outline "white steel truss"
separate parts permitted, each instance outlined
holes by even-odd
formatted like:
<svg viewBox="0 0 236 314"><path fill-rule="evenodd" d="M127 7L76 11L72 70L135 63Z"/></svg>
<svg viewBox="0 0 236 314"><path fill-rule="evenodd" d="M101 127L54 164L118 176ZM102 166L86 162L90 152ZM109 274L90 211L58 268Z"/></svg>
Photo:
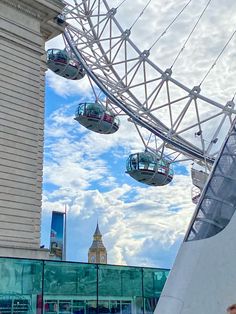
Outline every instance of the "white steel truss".
<svg viewBox="0 0 236 314"><path fill-rule="evenodd" d="M67 50L83 65L88 75L110 100L111 107L118 114L125 114L130 117L129 121L134 123L146 148L153 151L173 150L177 152L174 159L178 158L180 152L188 158L203 163L212 164L219 150L222 141L234 118L236 112L233 100L229 101L225 105L203 96L201 92L200 86L187 87L172 77L172 68L164 71L151 61L150 50L140 51L130 38L131 29L123 30L115 16L118 9L109 7L106 0L81 0L80 4L75 0L67 3L65 13L66 26L64 36ZM144 137L142 129L150 134Z"/></svg>

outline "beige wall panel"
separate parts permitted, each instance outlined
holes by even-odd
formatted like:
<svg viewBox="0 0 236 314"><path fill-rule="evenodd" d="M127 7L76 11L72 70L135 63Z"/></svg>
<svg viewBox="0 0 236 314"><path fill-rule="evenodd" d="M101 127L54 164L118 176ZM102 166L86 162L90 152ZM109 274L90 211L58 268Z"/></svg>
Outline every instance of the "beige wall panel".
<svg viewBox="0 0 236 314"><path fill-rule="evenodd" d="M41 200L39 200L36 198L36 194L34 198L27 196L20 196L17 194L10 194L9 192L0 192L0 199L0 200L19 203L21 204L24 209L24 204L32 205L31 206L31 210L36 212L40 211L40 208L39 209L38 206L40 207L41 206ZM0 188L0 191L3 189L1 188ZM7 190L6 188L5 191Z"/></svg>
<svg viewBox="0 0 236 314"><path fill-rule="evenodd" d="M9 155L13 154L19 156L28 158L33 159L35 159L35 149L31 150L30 149L30 148L26 146L27 150L25 149L25 145L24 145L24 149L22 149L23 147L18 147L14 145L13 148L11 144L7 146L0 142L0 152L4 152L9 154Z"/></svg>
<svg viewBox="0 0 236 314"><path fill-rule="evenodd" d="M37 69L33 68L32 64L29 64L29 67L26 67L26 66L22 60L24 59L18 61L18 62L13 63L13 61L8 58L7 58L4 56L0 55L0 62L2 66L3 67L12 69L12 67L13 67L22 72L25 72L25 75L32 74L35 78L39 76L38 75ZM0 41L1 43L1 39Z"/></svg>
<svg viewBox="0 0 236 314"><path fill-rule="evenodd" d="M46 256L46 252L39 250L40 240L42 189L43 148L44 114L44 73L46 69L44 59L44 49L45 35L52 37L59 33L60 26L55 25L55 29L46 26L49 19L51 24L63 8L62 2L36 0L32 1L24 0L0 0L0 123L0 256L4 256L4 252L13 256L19 256L23 255L35 257ZM10 246L16 246L22 250L10 249ZM44 28L47 33L40 33ZM51 33L46 30L51 29Z"/></svg>
<svg viewBox="0 0 236 314"><path fill-rule="evenodd" d="M32 205L30 204L25 204L17 202L10 201L6 201L0 200L0 214L8 215L11 216L15 216L25 218L40 219L40 215L41 215L40 211L36 212L32 211Z"/></svg>

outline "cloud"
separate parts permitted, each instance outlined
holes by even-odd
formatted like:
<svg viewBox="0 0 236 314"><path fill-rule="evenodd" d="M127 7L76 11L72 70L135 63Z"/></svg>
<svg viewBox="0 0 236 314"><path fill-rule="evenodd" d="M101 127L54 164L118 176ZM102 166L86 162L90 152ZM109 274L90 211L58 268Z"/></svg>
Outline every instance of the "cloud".
<svg viewBox="0 0 236 314"><path fill-rule="evenodd" d="M103 136L108 139L103 141L96 134L85 131L74 135L74 127L69 119L67 119L70 106L65 106L52 114L48 119L51 123L47 127L46 143L51 143L46 148L46 157L44 171L44 184L53 184L53 190L44 191L43 207L46 213L56 209L63 209L65 202L68 206L70 221L70 235L67 240L80 248L84 255L75 255L73 250L69 249L69 258L86 260L86 252L90 235L87 228L86 234L87 240L80 238L76 241L74 237L78 229L77 225L91 225L95 226L97 217L104 236L104 242L108 250L109 262L117 264L136 264L161 266L161 262L149 255L144 256L142 252L147 244L158 242L160 246L171 249L175 242L182 238L188 221L191 215L193 206L190 197L190 179L183 175L177 175L174 181L170 186L157 188L137 184L133 181L132 185L127 183L121 184L119 178L120 174L115 169L111 170L109 162L112 158L114 149L123 151L123 145L132 149L132 144L123 131L113 139ZM60 128L67 130L61 138L55 138L49 128L55 129L55 123L60 134ZM183 201L187 188L189 192L189 198ZM104 154L109 153L109 158L103 158ZM133 143L135 148L138 143ZM121 159L122 153L118 154Z"/></svg>
<svg viewBox="0 0 236 314"><path fill-rule="evenodd" d="M73 81L67 80L55 74L50 70L48 70L46 74L47 80L50 87L59 95L65 97L71 95L69 96L76 95L81 95L82 93L86 94L91 95L91 88L88 79L85 77L82 79L78 81Z"/></svg>
<svg viewBox="0 0 236 314"><path fill-rule="evenodd" d="M191 212L192 205L190 197L189 178L183 175L177 175L174 181L170 186L157 188L147 187L129 179L126 175L117 171L120 163L124 163L129 151L142 149L142 145L135 130L130 129L127 135L128 120L123 119L120 130L114 135L99 135L88 131L80 126L73 119L72 111L74 103L66 103L48 117L46 123L44 179L45 188L43 202L44 215L50 216L50 210L63 210L66 203L69 209L70 225L70 235L67 240L82 249L84 256L75 255L73 249L69 254L70 259L86 260L86 251L88 247L89 234L87 229L87 240L73 239L77 230L77 224L85 226L91 225L95 226L97 217L104 235L104 242L107 246L110 263L154 265L155 261L149 257L141 257L145 241L160 241L163 246L171 247L183 235L186 224ZM189 190L189 198L183 203L187 185Z"/></svg>

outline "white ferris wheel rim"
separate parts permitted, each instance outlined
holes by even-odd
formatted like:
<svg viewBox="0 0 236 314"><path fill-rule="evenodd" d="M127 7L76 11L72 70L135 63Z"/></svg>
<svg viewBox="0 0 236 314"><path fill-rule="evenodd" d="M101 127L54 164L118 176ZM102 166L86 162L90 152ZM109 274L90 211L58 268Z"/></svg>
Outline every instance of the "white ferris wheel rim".
<svg viewBox="0 0 236 314"><path fill-rule="evenodd" d="M114 86L110 88L107 76L101 77L101 73L103 64L99 64L95 66L96 57L93 61L88 60L83 50L79 49L78 44L78 37L87 40L87 48L90 47L94 56L95 54L92 47L94 42L99 47L101 55L105 60L109 60L103 47L95 30L98 26L93 24L92 15L87 6L92 2L88 0L81 0L80 4L74 6L68 3L64 15L76 18L75 13L77 11L79 21L76 27L68 23L66 25L64 35L65 40L69 48L77 59L83 66L87 74L109 99L114 104L130 117L133 122L149 131L156 136L163 140L164 144L181 153L195 160L210 164L214 163L214 156L208 152L212 147L215 139L219 133L226 119L229 118L231 125L236 112L233 101L229 101L226 105L221 104L200 94L200 86L196 86L191 89L175 79L171 76L172 72L168 68L165 72L149 59L149 51L145 51L141 52L131 39L127 30L125 32L115 17L116 9L110 9L106 0L94 0L93 5L98 2L98 5L103 4L106 9L106 13L101 15L114 24L120 33L120 38L126 41L139 57L141 61L145 60L146 63L161 75L161 80L166 84L170 82L186 93L187 105L186 103L187 110L192 101L197 106L196 102L199 100L211 105L215 108L221 110L220 114L216 114L212 119L222 114L222 120L215 130L214 135L207 149L204 148L204 139L201 138L202 146L202 150L182 137L175 133L162 122L154 117L151 110L148 111L139 104L139 109L145 110L145 116L134 110L132 104L127 104L126 99L119 97L119 91L114 91ZM112 64L109 64L109 69L119 81L123 81ZM136 103L138 100L129 90L125 85L126 91ZM199 130L201 130L201 125L208 120L200 121L198 116L198 122ZM89 29L84 29L83 21L85 21ZM94 69L94 66L99 69L99 76ZM171 101L168 102L170 107ZM180 124L181 120L176 124ZM100 61L103 59L100 56Z"/></svg>

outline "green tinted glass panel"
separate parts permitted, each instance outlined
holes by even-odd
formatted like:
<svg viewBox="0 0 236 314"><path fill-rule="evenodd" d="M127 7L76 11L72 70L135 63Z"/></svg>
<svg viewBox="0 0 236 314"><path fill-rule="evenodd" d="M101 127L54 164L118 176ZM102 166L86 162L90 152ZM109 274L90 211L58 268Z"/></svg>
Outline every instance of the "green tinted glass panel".
<svg viewBox="0 0 236 314"><path fill-rule="evenodd" d="M115 296L142 296L142 273L141 268L129 267L114 266L108 265L99 265L98 274L99 281L98 284L98 290L99 296L108 296L106 295Z"/></svg>
<svg viewBox="0 0 236 314"><path fill-rule="evenodd" d="M81 264L61 262L45 262L44 275L44 295L75 295L95 297L96 300L97 292L97 283L96 285L97 276L96 265L92 264Z"/></svg>
<svg viewBox="0 0 236 314"><path fill-rule="evenodd" d="M151 269L145 269L143 270L143 274L144 292L144 297L151 297L156 296L154 291L154 271ZM158 294L157 296L159 296L159 292Z"/></svg>
<svg viewBox="0 0 236 314"><path fill-rule="evenodd" d="M98 292L99 296L108 296L106 295L113 296L121 296L122 294L122 282L120 272L120 267L115 268L115 267L104 265L99 265L98 268Z"/></svg>
<svg viewBox="0 0 236 314"><path fill-rule="evenodd" d="M99 265L98 274L98 292L99 296L125 296L129 297L138 296L142 296L142 269L138 267L128 267L105 265Z"/></svg>
<svg viewBox="0 0 236 314"><path fill-rule="evenodd" d="M147 268L120 266L88 264L51 261L40 261L20 259L4 258L0 258L0 313L9 314L31 314L40 313L44 307L44 314L113 314L117 313L122 314L152 314L154 311L168 274L167 270ZM44 282L42 283L44 270Z"/></svg>
<svg viewBox="0 0 236 314"><path fill-rule="evenodd" d="M134 297L142 296L142 272L141 268L137 268L125 267L121 270L122 290L123 295L128 296L136 296Z"/></svg>
<svg viewBox="0 0 236 314"><path fill-rule="evenodd" d="M36 310L40 311L42 308L42 271L43 263L40 261L35 261L19 259L14 259L0 258L0 313L12 314L13 313L21 313L28 314L35 313Z"/></svg>
<svg viewBox="0 0 236 314"><path fill-rule="evenodd" d="M144 297L159 297L166 281L168 275L168 271L166 270L162 270L145 268L143 271L144 292Z"/></svg>
<svg viewBox="0 0 236 314"><path fill-rule="evenodd" d="M143 273L144 295L144 310L145 314L151 314L154 312L155 308L160 296L161 292L162 291L168 275L168 271L166 270L145 268L144 270L143 268Z"/></svg>
<svg viewBox="0 0 236 314"><path fill-rule="evenodd" d="M142 268L114 266L108 265L99 265L98 272L98 285L99 313L114 313L131 314L134 308L136 314L143 314L142 282ZM113 299L115 301L119 302L115 304L107 301L106 299Z"/></svg>

